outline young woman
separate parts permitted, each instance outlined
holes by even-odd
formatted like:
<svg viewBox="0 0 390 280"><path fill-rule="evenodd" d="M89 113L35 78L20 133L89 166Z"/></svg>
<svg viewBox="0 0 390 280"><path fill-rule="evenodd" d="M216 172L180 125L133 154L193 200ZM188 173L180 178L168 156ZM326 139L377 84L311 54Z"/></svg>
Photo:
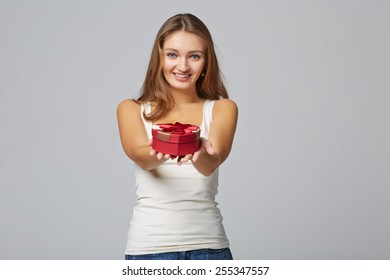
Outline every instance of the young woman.
<svg viewBox="0 0 390 280"><path fill-rule="evenodd" d="M118 105L117 113L121 142L125 152L135 164L135 175L138 200L138 204L134 209L129 231L125 256L129 259L232 259L228 241L222 222L222 217L215 200L218 189L218 168L226 159L230 152L236 127L238 111L234 102L229 99L222 80L212 38L207 28L201 20L190 14L178 14L167 20L158 31L140 97L136 100L124 100ZM201 132L201 142L199 150L194 153L179 157L159 153L152 149L151 131L153 124L177 122L199 125Z"/></svg>

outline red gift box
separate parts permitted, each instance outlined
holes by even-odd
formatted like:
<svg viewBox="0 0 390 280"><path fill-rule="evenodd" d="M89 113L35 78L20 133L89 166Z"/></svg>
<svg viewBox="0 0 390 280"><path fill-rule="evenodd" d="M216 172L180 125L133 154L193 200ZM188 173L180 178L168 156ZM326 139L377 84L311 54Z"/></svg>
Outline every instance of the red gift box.
<svg viewBox="0 0 390 280"><path fill-rule="evenodd" d="M171 123L154 125L152 129L152 133L153 139L152 144L152 148L158 152L165 154L169 154L175 156L183 156L188 154L192 154L199 149L200 140L200 129L198 126L190 124L184 124L177 122L175 124Z"/></svg>

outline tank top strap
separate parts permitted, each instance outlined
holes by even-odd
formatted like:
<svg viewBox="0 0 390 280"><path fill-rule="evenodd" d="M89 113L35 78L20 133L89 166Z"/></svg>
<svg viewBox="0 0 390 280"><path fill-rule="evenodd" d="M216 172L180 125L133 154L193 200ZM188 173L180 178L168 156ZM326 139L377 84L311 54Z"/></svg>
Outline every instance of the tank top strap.
<svg viewBox="0 0 390 280"><path fill-rule="evenodd" d="M212 113L215 102L215 100L206 100L203 109L203 118L201 128L201 136L207 139L209 134L211 123L213 118Z"/></svg>
<svg viewBox="0 0 390 280"><path fill-rule="evenodd" d="M144 112L146 114L150 114L152 110L152 108L150 102L146 102L148 103L143 103L141 104L141 108L140 112L141 116L142 119L148 136L148 139L151 139L152 137L152 122L145 120L144 116Z"/></svg>

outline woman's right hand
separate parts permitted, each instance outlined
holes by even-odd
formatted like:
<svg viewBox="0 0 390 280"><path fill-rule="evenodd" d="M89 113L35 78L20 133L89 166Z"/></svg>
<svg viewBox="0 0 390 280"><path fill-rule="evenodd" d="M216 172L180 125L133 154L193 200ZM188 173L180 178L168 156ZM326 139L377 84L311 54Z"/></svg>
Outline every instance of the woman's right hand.
<svg viewBox="0 0 390 280"><path fill-rule="evenodd" d="M151 148L150 152L148 153L152 156L155 156L160 160L164 158L167 159L171 158L172 159L176 158L176 156L168 155L170 154L165 154L158 152L152 148L152 145L153 141L151 138L148 142L148 144Z"/></svg>

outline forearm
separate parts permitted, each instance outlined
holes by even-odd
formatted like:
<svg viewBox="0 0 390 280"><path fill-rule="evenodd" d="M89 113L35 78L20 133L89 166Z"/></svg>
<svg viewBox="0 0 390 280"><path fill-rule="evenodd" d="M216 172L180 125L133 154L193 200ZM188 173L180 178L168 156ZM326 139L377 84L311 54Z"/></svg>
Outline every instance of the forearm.
<svg viewBox="0 0 390 280"><path fill-rule="evenodd" d="M198 171L205 176L211 175L227 158L231 149L237 123L238 110L237 107L233 101L226 99L222 99L215 102L215 105L213 111L213 118L207 139L201 137L201 146L199 151L194 154L193 160L193 164Z"/></svg>
<svg viewBox="0 0 390 280"><path fill-rule="evenodd" d="M205 152L201 153L197 159L195 160L197 161L192 161L193 165L202 175L206 176L210 176L221 163L221 158L215 153L211 155L205 151Z"/></svg>

